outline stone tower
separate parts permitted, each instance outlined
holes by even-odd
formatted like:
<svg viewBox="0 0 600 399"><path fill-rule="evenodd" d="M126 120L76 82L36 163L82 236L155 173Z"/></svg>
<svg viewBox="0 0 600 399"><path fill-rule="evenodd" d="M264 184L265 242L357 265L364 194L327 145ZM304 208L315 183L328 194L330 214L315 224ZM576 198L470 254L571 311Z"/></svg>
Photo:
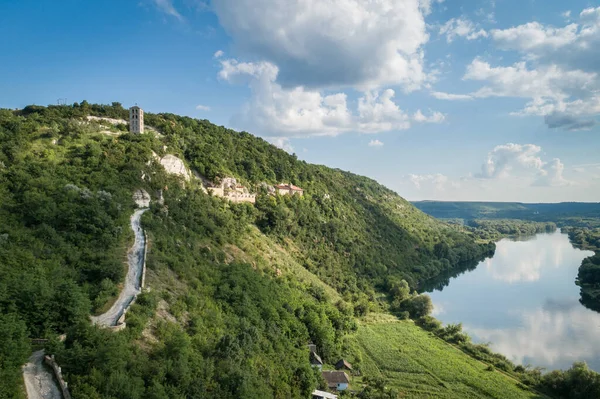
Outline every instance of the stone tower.
<svg viewBox="0 0 600 399"><path fill-rule="evenodd" d="M137 105L130 108L130 117L129 115L130 123L130 132L135 134L139 134L144 133L144 111Z"/></svg>

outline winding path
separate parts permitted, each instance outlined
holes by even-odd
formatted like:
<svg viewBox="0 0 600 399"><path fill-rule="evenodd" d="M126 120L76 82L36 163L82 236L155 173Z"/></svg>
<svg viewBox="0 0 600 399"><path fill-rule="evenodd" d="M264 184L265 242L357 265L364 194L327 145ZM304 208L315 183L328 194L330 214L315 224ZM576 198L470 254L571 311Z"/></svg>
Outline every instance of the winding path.
<svg viewBox="0 0 600 399"><path fill-rule="evenodd" d="M135 234L135 241L128 254L128 271L123 288L117 300L107 312L101 315L91 317L93 324L105 327L109 327L116 326L127 308L135 298L141 291L141 285L145 253L145 237L144 232L140 225L141 217L149 208L143 208L135 211L131 218L131 227Z"/></svg>
<svg viewBox="0 0 600 399"><path fill-rule="evenodd" d="M40 350L33 353L30 357L27 364L23 365L23 373L27 395L29 399L62 399L62 394L54 378L53 372L44 363L44 350Z"/></svg>

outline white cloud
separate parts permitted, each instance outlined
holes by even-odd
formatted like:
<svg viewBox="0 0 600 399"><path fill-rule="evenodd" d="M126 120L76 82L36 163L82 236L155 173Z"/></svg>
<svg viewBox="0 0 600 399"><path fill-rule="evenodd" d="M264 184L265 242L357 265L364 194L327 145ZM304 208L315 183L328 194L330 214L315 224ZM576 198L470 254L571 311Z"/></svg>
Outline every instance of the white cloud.
<svg viewBox="0 0 600 399"><path fill-rule="evenodd" d="M234 117L233 125L269 136L282 137L293 137L327 135L335 135L346 132L375 133L393 130L402 130L411 127L411 121L420 122L441 123L446 116L433 110L428 117L419 112L411 117L394 102L395 91L391 89L380 91L374 90L366 91L358 100L357 108L354 112L348 108L347 94L341 92L329 94L303 87L283 88L277 81L279 70L277 66L268 62L250 63L230 59L220 60L222 67L218 75L220 79L232 82L248 84L252 92L251 98L239 114Z"/></svg>
<svg viewBox="0 0 600 399"><path fill-rule="evenodd" d="M476 97L489 97L493 96L506 97L517 97L537 99L565 100L576 94L585 92L595 84L596 74L577 70L572 71L564 70L555 65L533 69L528 69L525 62L520 62L508 67L492 67L489 63L476 58L468 67L464 76L464 80L473 80L486 81L488 85L471 94Z"/></svg>
<svg viewBox="0 0 600 399"><path fill-rule="evenodd" d="M158 9L164 13L173 17L174 17L180 21L184 21L184 19L182 15L176 10L172 3L172 0L153 0L154 4L156 5Z"/></svg>
<svg viewBox="0 0 600 399"><path fill-rule="evenodd" d="M385 144L384 143L377 139L373 140L371 140L368 144L368 146L373 147L381 147Z"/></svg>
<svg viewBox="0 0 600 399"><path fill-rule="evenodd" d="M429 185L434 186L436 190L440 191L444 191L449 180L449 178L442 174L439 173L435 174L428 174L424 175L408 174L407 178L417 189L421 189L425 185Z"/></svg>
<svg viewBox="0 0 600 399"><path fill-rule="evenodd" d="M443 92L434 91L430 93L434 97L441 100L451 100L449 101L458 100L472 100L473 98L474 97L469 94L455 94Z"/></svg>
<svg viewBox="0 0 600 399"><path fill-rule="evenodd" d="M220 58L224 56L224 52L221 50L219 50L215 52L213 56L215 58Z"/></svg>
<svg viewBox="0 0 600 399"><path fill-rule="evenodd" d="M561 28L557 28L545 26L537 22L530 22L526 24L502 30L492 30L491 35L500 48L523 51L526 52L534 50L538 51L544 49L556 49L572 43L576 40L577 36L578 24L571 24Z"/></svg>
<svg viewBox="0 0 600 399"><path fill-rule="evenodd" d="M534 115L547 116L546 121L550 127L558 127L558 123L552 123L557 117L551 115L560 115L563 126L571 130L585 129L595 125L588 117L600 112L600 97L597 93L600 88L600 84L597 73L587 72L580 70L566 70L556 65L541 66L536 69L530 69L525 62L519 62L507 67L493 67L488 63L480 59L475 59L468 67L463 79L485 81L486 85L470 95L477 98L495 97L516 97L530 99L524 109L513 113L515 115ZM588 119L579 119L587 115Z"/></svg>
<svg viewBox="0 0 600 399"><path fill-rule="evenodd" d="M212 4L221 24L231 37L239 54L266 61L279 67L278 83L284 87L330 88L335 87L374 88L393 84L402 86L406 91L420 88L427 79L423 64L424 57L423 45L429 40L423 15L430 10L430 1L406 0L401 1L393 0L366 1L358 0L214 0Z"/></svg>
<svg viewBox="0 0 600 399"><path fill-rule="evenodd" d="M545 64L556 64L571 69L578 69L590 72L600 72L600 55L597 50L600 46L600 7L584 9L580 14L578 23L572 23L560 28L533 22L503 30L492 30L491 35L500 48L507 50L515 50L521 52L527 58Z"/></svg>
<svg viewBox="0 0 600 399"><path fill-rule="evenodd" d="M568 178L565 174L567 169L559 158L547 159L543 156L542 148L533 144L521 144L507 143L493 148L486 157L479 173L469 173L460 177L453 177L441 173L411 174L406 175L396 182L395 188L404 196L413 200L421 199L430 199L454 201L513 201L532 202L563 201L596 201L600 193L600 180L595 179L600 171L600 164L574 165L580 172L574 173L574 167L569 167Z"/></svg>
<svg viewBox="0 0 600 399"><path fill-rule="evenodd" d="M561 16L567 20L567 21L570 20L571 14L571 10L567 10L567 11L561 13Z"/></svg>
<svg viewBox="0 0 600 399"><path fill-rule="evenodd" d="M548 127L569 130L586 130L597 124L594 118L600 111L600 25L600 7L584 9L579 15L577 23L571 23L559 28L537 22L532 22L504 29L495 29L488 32L490 36L499 48L519 52L524 59L509 66L493 66L480 58L476 58L468 67L463 79L486 82L483 87L473 93L457 94L435 92L431 94L437 98L451 100L492 97L517 97L529 100L522 110L513 112L513 115L535 115L544 116ZM451 20L442 28L449 41L458 36L466 36L475 31L473 24L468 21ZM562 15L568 18L571 13L567 12Z"/></svg>
<svg viewBox="0 0 600 399"><path fill-rule="evenodd" d="M542 148L533 144L521 144L508 143L503 145L499 145L489 152L486 160L482 166L482 171L475 177L487 179L505 179L510 177L523 178L528 179L532 185L541 186L559 186L571 183L563 177L564 166L560 160L556 158L548 162L543 161L540 155Z"/></svg>
<svg viewBox="0 0 600 399"><path fill-rule="evenodd" d="M457 37L462 37L468 40L474 40L481 37L487 37L488 33L483 29L477 29L477 26L469 20L461 17L462 18L452 18L439 28L439 35L445 35L448 43L450 43Z"/></svg>
<svg viewBox="0 0 600 399"><path fill-rule="evenodd" d="M273 137L268 139L269 142L279 148L289 153L289 154L293 154L294 153L294 149L290 142L288 138L284 137Z"/></svg>
<svg viewBox="0 0 600 399"><path fill-rule="evenodd" d="M421 110L417 110L413 116L413 120L417 122L434 123L442 123L445 119L445 115L439 112L435 111L432 112L430 116L427 116L422 113Z"/></svg>
<svg viewBox="0 0 600 399"><path fill-rule="evenodd" d="M435 3L440 4L444 2L444 0L420 0L420 7L423 12L424 15L429 15L432 11L432 7L433 3Z"/></svg>
<svg viewBox="0 0 600 399"><path fill-rule="evenodd" d="M203 111L210 111L211 109L211 107L203 105L197 105L196 108L196 110Z"/></svg>
<svg viewBox="0 0 600 399"><path fill-rule="evenodd" d="M364 132L380 132L384 131L408 129L410 125L409 117L405 112L401 110L393 100L395 93L393 89L387 89L380 94L376 92L367 92L364 96L359 99L358 110L358 119L359 129Z"/></svg>
<svg viewBox="0 0 600 399"><path fill-rule="evenodd" d="M563 177L564 165L559 158L554 158L553 160L544 165L542 172L536 179L533 183L533 185L540 186L561 186L574 184Z"/></svg>

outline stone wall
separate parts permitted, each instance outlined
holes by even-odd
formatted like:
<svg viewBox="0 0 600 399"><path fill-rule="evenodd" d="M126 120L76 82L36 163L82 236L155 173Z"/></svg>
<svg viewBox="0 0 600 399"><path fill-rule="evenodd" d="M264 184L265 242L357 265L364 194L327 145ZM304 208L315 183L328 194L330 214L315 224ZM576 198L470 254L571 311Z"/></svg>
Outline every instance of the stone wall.
<svg viewBox="0 0 600 399"><path fill-rule="evenodd" d="M146 232L144 230L144 254L142 271L141 280L141 284L140 286L142 290L145 286L146 265L147 251L147 246L148 240Z"/></svg>
<svg viewBox="0 0 600 399"><path fill-rule="evenodd" d="M64 380L62 376L61 368L57 364L54 359L54 355L50 356L44 356L44 362L49 366L50 366L59 385L63 398L64 399L71 399L71 396L69 392L67 384Z"/></svg>

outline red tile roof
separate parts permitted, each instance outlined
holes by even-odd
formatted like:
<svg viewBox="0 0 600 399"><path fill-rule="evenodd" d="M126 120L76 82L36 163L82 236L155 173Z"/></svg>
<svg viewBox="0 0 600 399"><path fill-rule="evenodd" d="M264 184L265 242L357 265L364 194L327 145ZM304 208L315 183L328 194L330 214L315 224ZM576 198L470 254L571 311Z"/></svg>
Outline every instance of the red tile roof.
<svg viewBox="0 0 600 399"><path fill-rule="evenodd" d="M290 189L296 191L303 191L303 189L291 184L281 184L273 186L278 189Z"/></svg>

